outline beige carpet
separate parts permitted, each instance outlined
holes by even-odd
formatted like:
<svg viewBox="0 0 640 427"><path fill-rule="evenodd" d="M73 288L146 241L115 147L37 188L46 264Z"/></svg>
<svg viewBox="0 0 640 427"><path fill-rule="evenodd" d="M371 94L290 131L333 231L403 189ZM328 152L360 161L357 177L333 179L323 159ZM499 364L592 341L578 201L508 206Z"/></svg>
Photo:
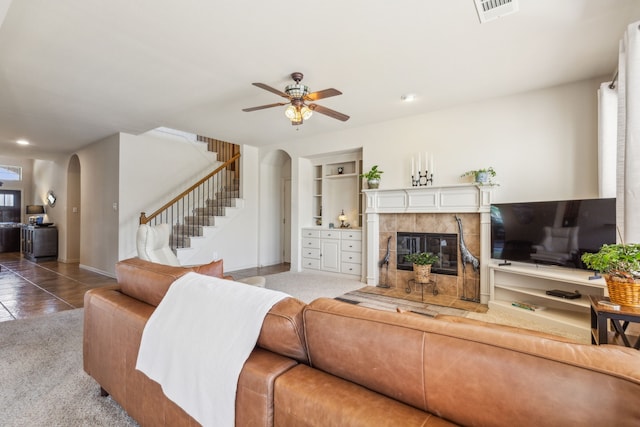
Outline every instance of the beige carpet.
<svg viewBox="0 0 640 427"><path fill-rule="evenodd" d="M82 351L83 309L75 309L44 316L0 323L0 425L8 427L39 426L138 426L113 400L100 396L98 384L82 370Z"/></svg>

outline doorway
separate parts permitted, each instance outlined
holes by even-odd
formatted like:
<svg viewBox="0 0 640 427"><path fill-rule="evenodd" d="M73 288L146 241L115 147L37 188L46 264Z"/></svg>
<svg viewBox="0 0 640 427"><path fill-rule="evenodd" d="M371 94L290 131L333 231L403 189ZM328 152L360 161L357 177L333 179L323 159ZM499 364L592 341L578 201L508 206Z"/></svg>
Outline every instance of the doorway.
<svg viewBox="0 0 640 427"><path fill-rule="evenodd" d="M258 265L262 267L291 262L291 258L291 158L284 150L277 150L261 155L259 189L260 199L259 214L259 256Z"/></svg>
<svg viewBox="0 0 640 427"><path fill-rule="evenodd" d="M80 262L81 209L81 178L80 174L81 170L80 162L78 156L74 154L70 159L67 172L67 220L66 233L67 249L65 258L65 262Z"/></svg>

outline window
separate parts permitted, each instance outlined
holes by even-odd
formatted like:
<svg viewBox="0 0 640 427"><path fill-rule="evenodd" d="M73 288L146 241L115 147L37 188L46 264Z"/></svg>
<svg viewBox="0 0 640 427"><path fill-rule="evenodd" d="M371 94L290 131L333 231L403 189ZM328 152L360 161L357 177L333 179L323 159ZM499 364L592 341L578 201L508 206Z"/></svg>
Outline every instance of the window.
<svg viewBox="0 0 640 427"><path fill-rule="evenodd" d="M21 192L17 190L0 190L0 223L10 222L13 223L20 223L21 207Z"/></svg>
<svg viewBox="0 0 640 427"><path fill-rule="evenodd" d="M0 194L0 206L5 207L15 207L15 199L14 194Z"/></svg>
<svg viewBox="0 0 640 427"><path fill-rule="evenodd" d="M16 166L0 165L0 181L22 181L22 167Z"/></svg>

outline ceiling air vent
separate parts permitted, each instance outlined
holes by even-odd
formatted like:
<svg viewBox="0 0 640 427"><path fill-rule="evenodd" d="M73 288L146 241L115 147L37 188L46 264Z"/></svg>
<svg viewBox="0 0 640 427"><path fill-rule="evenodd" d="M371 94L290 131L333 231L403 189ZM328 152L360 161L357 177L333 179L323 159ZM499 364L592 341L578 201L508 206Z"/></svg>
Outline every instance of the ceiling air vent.
<svg viewBox="0 0 640 427"><path fill-rule="evenodd" d="M484 23L518 11L518 0L474 0L478 14L481 23Z"/></svg>

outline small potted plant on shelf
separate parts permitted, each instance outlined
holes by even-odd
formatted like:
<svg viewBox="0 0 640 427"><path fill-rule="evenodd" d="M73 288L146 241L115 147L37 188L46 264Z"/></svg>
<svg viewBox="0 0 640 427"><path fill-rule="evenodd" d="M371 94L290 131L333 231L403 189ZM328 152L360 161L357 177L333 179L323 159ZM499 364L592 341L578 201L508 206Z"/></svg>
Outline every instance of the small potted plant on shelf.
<svg viewBox="0 0 640 427"><path fill-rule="evenodd" d="M439 260L438 256L430 252L420 252L406 255L405 255L404 259L405 261L413 263L414 279L416 283L428 283L432 265Z"/></svg>
<svg viewBox="0 0 640 427"><path fill-rule="evenodd" d="M366 178L367 180L368 188L373 189L378 189L381 176L381 174L385 172L378 170L378 165L373 165L369 172L361 174L360 175L361 178Z"/></svg>
<svg viewBox="0 0 640 427"><path fill-rule="evenodd" d="M603 274L606 282L609 295L611 301L618 304L635 307L640 307L640 244L604 244L597 253L584 253L581 258L584 263L587 267Z"/></svg>
<svg viewBox="0 0 640 427"><path fill-rule="evenodd" d="M496 173L492 166L488 168L486 168L475 170L471 170L466 172L461 175L461 177L474 176L474 182L480 184L493 184L490 179L496 176Z"/></svg>

